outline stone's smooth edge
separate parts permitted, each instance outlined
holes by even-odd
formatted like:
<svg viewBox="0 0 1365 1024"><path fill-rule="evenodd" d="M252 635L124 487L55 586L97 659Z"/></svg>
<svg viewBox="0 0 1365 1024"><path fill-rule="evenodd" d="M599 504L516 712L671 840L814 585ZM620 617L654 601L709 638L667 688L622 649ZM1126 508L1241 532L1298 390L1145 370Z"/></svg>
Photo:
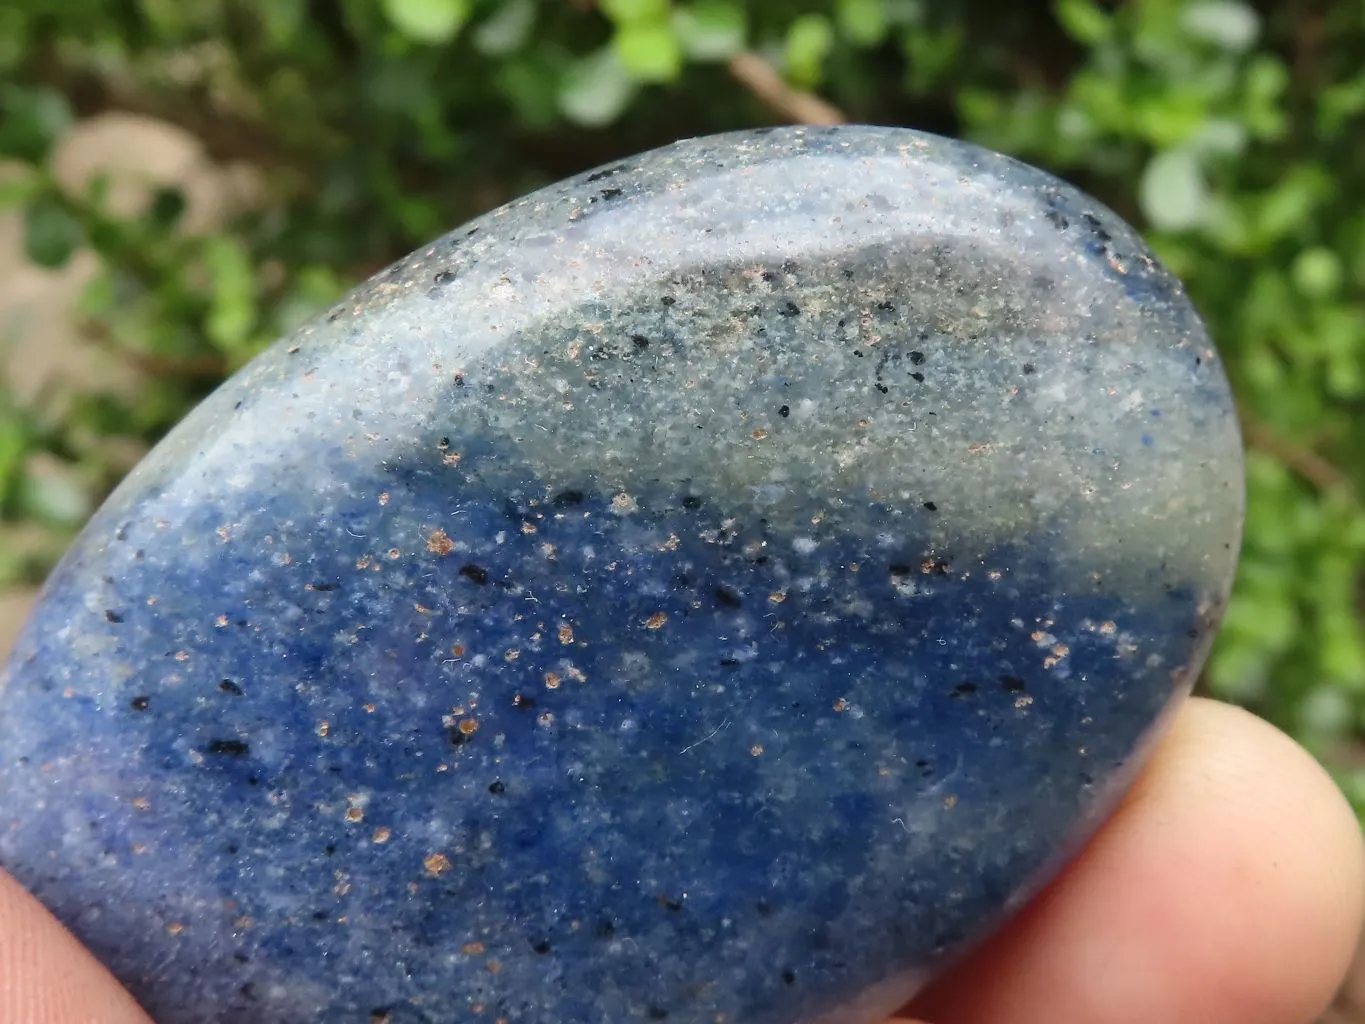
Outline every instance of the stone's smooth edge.
<svg viewBox="0 0 1365 1024"><path fill-rule="evenodd" d="M907 994L948 945L967 940L1011 902L1000 892L1056 869L1047 838L1067 819L1089 828L1114 798L1111 786L1093 787L1073 748L1085 744L1103 776L1122 761L1127 774L1159 708L1188 685L1206 648L1228 582L1219 569L1231 556L1202 549L1199 529L1137 537L1148 511L1135 492L1115 485L1110 539L1142 549L1116 562L1132 568L1133 590L1116 595L1079 571L1104 556L1094 539L1079 543L1074 509L1037 517L1033 530L989 528L951 574L931 565L894 601L878 590L870 613L858 613L864 589L874 595L872 577L840 577L835 661L807 663L774 679L752 674L752 661L734 662L724 669L737 693L811 702L837 728L837 735L797 720L780 722L788 732L749 736L767 721L759 706L744 725L725 726L736 697L720 695L703 706L671 686L641 688L640 668L616 665L609 656L613 635L634 658L659 666L688 654L701 658L717 654L710 634L748 636L743 621L750 588L758 601L781 582L771 572L801 572L802 558L818 569L933 552L942 519L917 505L918 495L836 519L827 536L812 537L775 523L767 540L779 564L743 575L705 578L696 595L712 602L688 625L688 602L693 595L669 580L670 529L688 542L736 511L757 516L744 475L715 476L700 510L682 502L681 480L641 485L602 473L603 446L613 434L604 415L601 435L548 460L520 443L514 420L470 411L470 385L492 384L534 409L535 377L516 360L538 357L538 344L575 342L548 324L554 309L583 308L581 297L604 280L612 303L650 295L651 265L640 262L617 274L624 253L645 253L657 262L696 234L622 238L630 224L625 202L656 203L659 214L744 209L745 196L783 195L780 183L799 184L800 173L763 179L769 143L755 144L751 171L673 191L679 161L704 161L711 139L682 145L641 159L674 166L659 170L655 183L606 197L601 182L626 179L598 171L485 220L499 231L492 241L481 230L452 256L439 244L358 292L331 325L305 329L227 386L128 494L108 508L49 585L48 613L66 624L54 638L30 634L30 651L63 666L63 679L26 676L19 661L0 672L11 711L30 707L34 716L51 713L42 685L72 691L61 713L71 728L48 736L12 735L4 749L22 748L46 766L41 792L81 793L106 832L86 836L75 817L62 822L69 858L97 854L110 834L184 837L176 854L195 869L186 879L138 860L102 876L94 893L42 868L17 872L148 998L187 1014L189 977L173 971L176 963L206 963L223 945L259 952L285 942L309 963L340 939L330 924L271 917L281 889L259 889L263 871L290 863L289 892L301 908L333 895L332 865L314 847L339 826L317 809L338 798L323 766L342 767L347 788L366 789L377 821L384 810L402 807L435 834L455 836L491 798L487 780L514 766L499 800L539 792L546 801L535 821L583 824L556 774L533 770L534 758L519 755L506 762L486 743L492 732L510 735L553 767L564 757L616 757L634 748L672 764L677 779L650 793L685 810L699 792L731 817L733 837L762 837L755 813L776 814L812 870L784 881L770 919L705 871L687 884L687 913L732 906L745 942L717 961L715 944L692 947L677 936L671 956L720 987L732 1010L750 1011L752 1020L787 1024L795 1013L880 1011ZM482 633L494 653L524 641L522 626L499 611L498 584L535 583L533 545L519 529L506 530L525 550L489 542L503 520L538 524L535 542L554 540L562 552L610 551L637 574L633 591L591 608L556 607L556 615L599 617L574 624L601 662L588 665L590 682L571 693L562 687L538 697L563 726L577 713L601 734L555 734L549 747L510 702L480 712L479 741L458 746L465 775L437 783L397 785L408 764L394 751L412 745L411 757L450 757L444 731L433 726L416 739L403 733L420 715L413 686L430 684L432 694L477 687L503 697L524 682L498 657L481 683L459 661L414 639L434 623L485 617ZM1235 483L1237 438L1216 364L1180 379L1181 360L1208 344L1177 286L1152 267L1131 274L1110 264L1128 228L1109 231L1090 203L1040 174L997 157L963 159L964 175L1019 175L1062 200L1041 206L1015 199L1011 222L993 240L999 251L977 247L972 258L1007 258L1010 238L1039 239L1033 265L1069 253L1056 218L1084 224L1108 237L1098 252L1088 249L1063 279L1113 329L1142 323L1138 301L1155 307L1169 330L1165 349L1139 335L1138 350L1175 378L1171 400L1190 405L1154 456L1179 460L1183 439L1214 462L1202 474L1212 482ZM441 991L421 990L429 1002L470 986L511 994L508 1000L541 998L547 965L577 970L577 1004L561 1004L569 1019L586 1021L643 977L661 1007L668 998L690 1008L677 977L642 959L613 967L591 943L555 938L552 961L518 944L520 935L498 933L510 943L495 981L477 964L447 966ZM423 849L396 836L382 846L383 855L403 853L413 880L434 907L431 921L386 889L376 849L343 849L352 884L377 886L365 898L392 910L405 930L372 949L374 963L401 954L422 976L435 963L412 936L436 937L436 947L458 947L482 920L442 886L460 887L438 862L435 879L421 869ZM883 786L866 780L841 792L754 808L726 796L765 788L742 783L786 757L804 758L809 784L849 775L853 747L825 750L831 736L864 743L906 770ZM673 820L650 833L653 843L626 842L633 877L685 880L685 865L713 868L729 863ZM288 656L303 687L268 706L218 691L200 676L200 659L240 675L268 650ZM282 1021L362 1010L351 984L309 986L283 969L268 978L284 987L291 1004L273 1006ZM383 650L327 661L327 637L290 639L291 623L339 633L382 620L398 664L413 666L400 679L391 677ZM1055 805L1004 827L990 812L1007 782L1026 763L1056 790ZM245 781L249 771L271 776L304 767L285 832L269 831ZM121 778L107 771L139 734L150 780L166 788L147 811L119 805ZM948 693L956 659L980 667L1026 665L1031 703L1017 704L1014 682ZM510 892L540 869L512 848L500 846L469 871L490 883L489 892ZM894 181L891 140L923 154L937 145L972 154L956 144L886 130L842 129L819 139L888 139L888 158L858 167L865 180L881 169ZM491 926L506 928L508 906L534 920L536 908L569 903L578 889L556 875L568 866L555 856L536 904L490 904ZM673 919L653 901L643 906L614 903L609 891L587 893L614 910L622 937L648 934ZM1183 505L1171 494L1159 505L1178 516L1215 522L1237 506L1238 497L1196 491ZM769 644L762 657L800 666L823 650L819 634L782 640L753 630L753 642ZM527 304L539 294L503 280L515 264L571 274L565 292ZM457 502L473 518L468 536L479 539L470 549L432 545L431 525ZM423 322L468 306L479 314L460 325L450 360L430 373L438 339ZM874 558L864 550L861 514L871 518L907 511L915 515ZM401 539L379 587L371 569L358 572L369 542L349 525ZM272 923L262 938L238 937L223 892L259 901L261 918ZM165 641L169 672L158 667L148 675L130 661L125 678L108 673L139 641ZM800 224L801 205L762 219L755 230L768 232L764 260L773 263L792 242L781 237L784 224ZM33 865L45 863L41 837L0 832L0 850L8 864L21 848ZM581 487L577 509L592 517L541 522L561 487ZM704 345L688 351L651 344L650 372L667 373L666 352L676 358L713 358L712 369L727 365ZM235 415L237 403L267 402L285 415L268 432ZM943 821L963 836L995 836L971 857L958 848L935 851ZM484 447L465 451L454 478L439 443L444 434L460 437L453 423ZM992 747L978 709L1019 731L1020 751ZM1108 681L1103 666L1130 639L1147 659ZM621 700L649 721L652 734L610 732ZM765 466L806 465L798 438L770 446ZM271 632L270 648L231 628L237 604ZM829 927L838 949L803 950L793 938L809 925ZM566 207L565 221L510 242L509 224L526 229L555 204ZM286 500L270 488L316 472L326 485ZM281 559L303 528L324 539L298 564ZM227 633L194 617L204 598L226 606ZM942 775L931 785L908 768L919 744ZM805 175L849 177L831 148ZM789 595L781 607L809 626L822 610ZM250 844L229 857L214 845L230 825ZM404 1001L401 979L377 974L371 991ZM201 982L236 1009L243 999L227 979ZM851 359L822 353L832 380L851 379ZM710 294L692 264L678 266L678 279L698 295ZM801 845L835 823L841 850ZM870 954L863 964L843 965L826 979L843 946ZM346 310L366 320L369 350L351 333ZM870 710L863 720L838 710L844 693ZM1119 413L1095 418L1097 438L1113 436ZM1033 619L1047 614L1057 635L1032 639ZM1141 456L1140 435L1116 438L1126 457ZM366 696L393 721L363 715L355 708ZM723 583L743 600L741 610L708 589ZM358 374L360 403L347 402L346 373ZM375 769L356 759L365 749L388 751ZM903 437L892 431L878 444L893 458ZM719 568L704 551L680 553L708 570ZM990 567L1017 570L1031 588L1004 574L993 583ZM152 694L149 708L127 706L135 690ZM986 888L956 902L939 897L956 889ZM529 671L537 655L525 648L515 664ZM671 600L662 624L653 623L662 594ZM167 530L182 530L187 544L167 545ZM168 460L198 452L170 476ZM1106 364L1102 374L1124 376L1122 360ZM167 929L186 917L200 926L171 933ZM516 342L505 338L510 316L521 328ZM202 820L206 806L224 822L211 828ZM159 977L143 973L149 959L163 965ZM907 629L903 641L887 630L897 620ZM13 765L0 765L6 787L16 775ZM684 852L682 868L665 856L671 849ZM791 981L774 973L790 957ZM752 242L752 235L731 235L725 245ZM823 905L842 893L842 914ZM574 401L590 399L586 388L565 393ZM253 465L243 458L263 450L270 457ZM310 731L317 720L329 723L325 736ZM649 773L630 782L646 793ZM612 331L627 330L630 318L613 321ZM107 569L111 582L88 586ZM893 870L908 857L916 871ZM972 359L989 359L989 349L969 353ZM235 749L223 737L248 737Z"/></svg>

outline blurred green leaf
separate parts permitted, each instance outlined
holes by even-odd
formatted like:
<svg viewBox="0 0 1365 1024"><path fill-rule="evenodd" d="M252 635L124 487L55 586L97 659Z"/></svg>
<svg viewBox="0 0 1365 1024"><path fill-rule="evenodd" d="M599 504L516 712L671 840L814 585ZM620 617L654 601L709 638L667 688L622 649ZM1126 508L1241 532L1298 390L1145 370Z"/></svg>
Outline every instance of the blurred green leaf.
<svg viewBox="0 0 1365 1024"><path fill-rule="evenodd" d="M1055 0L1054 10L1058 20L1067 33L1078 42L1090 45L1096 45L1109 39L1112 33L1111 16L1099 7L1095 0Z"/></svg>
<svg viewBox="0 0 1365 1024"><path fill-rule="evenodd" d="M605 15L617 24L643 23L642 22L657 24L665 20L669 13L669 0L600 0L599 6Z"/></svg>
<svg viewBox="0 0 1365 1024"><path fill-rule="evenodd" d="M500 57L517 51L524 47L531 35L536 20L536 5L534 0L505 0L490 17L481 23L473 34L474 46L483 54L490 57Z"/></svg>
<svg viewBox="0 0 1365 1024"><path fill-rule="evenodd" d="M634 78L643 82L666 82L675 79L681 71L683 62L682 48L671 26L665 22L627 22L619 27L614 36L613 45L622 67Z"/></svg>
<svg viewBox="0 0 1365 1024"><path fill-rule="evenodd" d="M84 233L80 223L60 200L50 194L40 194L24 207L25 251L28 258L41 267L53 269L63 267L84 240Z"/></svg>
<svg viewBox="0 0 1365 1024"><path fill-rule="evenodd" d="M65 97L53 89L42 87L24 87L4 82L0 87L0 157L8 157L34 163L43 161L59 137L73 122L72 112Z"/></svg>
<svg viewBox="0 0 1365 1024"><path fill-rule="evenodd" d="M787 31L784 52L787 73L794 82L807 87L813 87L819 84L823 76L824 63L835 42L835 33L830 21L822 15L808 14L794 19Z"/></svg>
<svg viewBox="0 0 1365 1024"><path fill-rule="evenodd" d="M1181 25L1188 34L1233 51L1243 51L1254 45L1259 33L1259 15L1251 6L1238 0L1198 0L1184 7L1181 13Z"/></svg>
<svg viewBox="0 0 1365 1024"><path fill-rule="evenodd" d="M1138 199L1145 217L1156 229L1168 231L1186 230L1203 223L1208 212L1209 188L1196 153L1187 148L1176 148L1157 153L1148 163L1139 185Z"/></svg>
<svg viewBox="0 0 1365 1024"><path fill-rule="evenodd" d="M385 14L394 27L406 37L418 43L437 45L448 43L457 36L470 14L468 0L380 0Z"/></svg>
<svg viewBox="0 0 1365 1024"><path fill-rule="evenodd" d="M212 283L212 302L206 326L210 338L218 349L230 357L240 357L256 321L256 285L254 267L244 246L237 240L227 236L219 236L210 240L204 255Z"/></svg>
<svg viewBox="0 0 1365 1024"><path fill-rule="evenodd" d="M597 127L608 124L617 118L629 103L635 90L634 80L620 60L614 48L609 47L578 61L568 72L559 91L559 107L568 118L585 127Z"/></svg>
<svg viewBox="0 0 1365 1024"><path fill-rule="evenodd" d="M838 0L836 7L836 20L840 33L852 44L863 47L871 47L879 44L885 39L888 28L886 5L882 0Z"/></svg>
<svg viewBox="0 0 1365 1024"><path fill-rule="evenodd" d="M748 33L747 17L744 7L734 0L700 0L675 11L673 18L673 28L677 39L689 58L696 61L709 61L726 59L745 47Z"/></svg>

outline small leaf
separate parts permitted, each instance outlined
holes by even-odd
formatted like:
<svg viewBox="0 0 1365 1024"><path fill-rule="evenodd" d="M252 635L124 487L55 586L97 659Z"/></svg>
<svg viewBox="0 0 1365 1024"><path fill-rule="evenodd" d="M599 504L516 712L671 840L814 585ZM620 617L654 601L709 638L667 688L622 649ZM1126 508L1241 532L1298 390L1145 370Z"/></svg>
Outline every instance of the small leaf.
<svg viewBox="0 0 1365 1024"><path fill-rule="evenodd" d="M384 13L401 34L416 42L431 45L441 45L449 42L455 38L469 16L469 0L380 0Z"/></svg>
<svg viewBox="0 0 1365 1024"><path fill-rule="evenodd" d="M85 238L82 226L54 196L42 195L31 202L24 208L25 250L29 259L40 266L51 269L62 268Z"/></svg>
<svg viewBox="0 0 1365 1024"><path fill-rule="evenodd" d="M689 6L678 9L673 16L673 28L681 45L691 59L698 61L724 60L746 46L748 31L746 12L742 6L729 0L701 0Z"/></svg>
<svg viewBox="0 0 1365 1024"><path fill-rule="evenodd" d="M11 157L33 163L42 162L57 139L74 121L73 114L65 97L55 90L44 88L26 88L8 84L0 87L0 156Z"/></svg>
<svg viewBox="0 0 1365 1024"><path fill-rule="evenodd" d="M1054 6L1055 15L1068 35L1078 42L1086 45L1093 46L1110 38L1113 30L1110 16L1097 6L1094 0L1057 0Z"/></svg>
<svg viewBox="0 0 1365 1024"><path fill-rule="evenodd" d="M1187 34L1234 52L1244 52L1254 44L1260 33L1259 16L1255 10L1240 0L1200 0L1200 2L1187 6L1181 14L1181 24Z"/></svg>
<svg viewBox="0 0 1365 1024"><path fill-rule="evenodd" d="M581 60L569 70L559 90L559 106L566 117L578 124L587 127L602 127L614 121L625 109L634 94L635 82L622 65L613 48L608 47Z"/></svg>
<svg viewBox="0 0 1365 1024"><path fill-rule="evenodd" d="M618 25L623 24L650 22L657 23L666 19L669 11L669 0L600 0L599 7L608 18Z"/></svg>
<svg viewBox="0 0 1365 1024"><path fill-rule="evenodd" d="M0 169L0 211L19 206L29 201L43 189L43 182L37 172L30 166L16 163L9 167Z"/></svg>
<svg viewBox="0 0 1365 1024"><path fill-rule="evenodd" d="M257 320L255 277L248 253L242 243L228 236L219 236L209 240L204 255L212 280L213 294L206 329L215 346L226 355L239 355Z"/></svg>
<svg viewBox="0 0 1365 1024"><path fill-rule="evenodd" d="M857 46L872 47L881 43L887 34L886 4L881 0L839 0L836 10L836 18L841 34L851 43Z"/></svg>
<svg viewBox="0 0 1365 1024"><path fill-rule="evenodd" d="M1175 148L1158 153L1147 164L1139 185L1139 203L1149 223L1158 230L1177 231L1189 229L1202 223L1207 212L1209 188L1195 153L1187 148Z"/></svg>
<svg viewBox="0 0 1365 1024"><path fill-rule="evenodd" d="M305 9L305 0L270 0L257 6L264 30L264 34L270 45L276 49L285 49L294 41L304 21Z"/></svg>
<svg viewBox="0 0 1365 1024"><path fill-rule="evenodd" d="M1294 261L1292 275L1296 286L1306 297L1320 299L1332 296L1339 289L1343 275L1343 269L1340 261L1334 252L1323 247L1315 247L1300 252Z"/></svg>
<svg viewBox="0 0 1365 1024"><path fill-rule="evenodd" d="M678 40L667 23L642 22L625 24L618 28L613 40L613 46L622 65L635 79L644 82L664 82L674 80L681 71L683 61L681 47Z"/></svg>
<svg viewBox="0 0 1365 1024"><path fill-rule="evenodd" d="M506 0L495 13L481 23L473 35L474 46L482 54L492 57L503 56L517 51L524 47L533 29L536 16L536 5L533 0Z"/></svg>
<svg viewBox="0 0 1365 1024"><path fill-rule="evenodd" d="M803 86L812 87L819 83L823 74L823 64L834 44L835 34L830 22L825 17L815 14L806 14L795 19L788 28L784 50L785 63L789 77Z"/></svg>

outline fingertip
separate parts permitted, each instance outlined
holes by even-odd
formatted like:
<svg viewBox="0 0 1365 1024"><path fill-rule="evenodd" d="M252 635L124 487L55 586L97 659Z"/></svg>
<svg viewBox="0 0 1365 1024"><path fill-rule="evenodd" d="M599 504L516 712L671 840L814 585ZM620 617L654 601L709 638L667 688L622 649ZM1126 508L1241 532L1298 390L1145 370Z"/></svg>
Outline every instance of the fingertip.
<svg viewBox="0 0 1365 1024"><path fill-rule="evenodd" d="M1074 865L1011 925L913 1005L919 1017L956 1024L1081 1020L1102 1024L1133 1021L1236 1021L1241 1024L1310 1020L1326 1005L1350 962L1365 909L1365 852L1353 813L1321 766L1286 736L1242 710L1194 699L1182 708L1148 766L1115 814Z"/></svg>
<svg viewBox="0 0 1365 1024"><path fill-rule="evenodd" d="M30 1024L152 1024L148 1016L110 973L43 907L8 874L0 870L0 1021Z"/></svg>

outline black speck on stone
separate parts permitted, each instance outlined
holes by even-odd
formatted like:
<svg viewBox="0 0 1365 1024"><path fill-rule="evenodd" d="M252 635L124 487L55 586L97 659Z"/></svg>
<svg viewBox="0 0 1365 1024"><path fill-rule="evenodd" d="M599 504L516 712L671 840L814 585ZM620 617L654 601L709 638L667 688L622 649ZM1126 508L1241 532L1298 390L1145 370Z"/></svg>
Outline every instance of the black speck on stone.
<svg viewBox="0 0 1365 1024"><path fill-rule="evenodd" d="M938 512L938 507L936 503L932 501L925 501L922 506L926 510L930 512Z"/></svg>
<svg viewBox="0 0 1365 1024"><path fill-rule="evenodd" d="M240 685L228 678L223 678L218 684L218 689L223 692L238 696L244 695L244 691Z"/></svg>
<svg viewBox="0 0 1365 1024"><path fill-rule="evenodd" d="M632 343L636 350L641 350L646 349L649 345L649 339L641 334L633 334L631 338Z"/></svg>
<svg viewBox="0 0 1365 1024"><path fill-rule="evenodd" d="M454 280L456 275L451 270L440 270L433 277L434 284L439 286L447 284Z"/></svg>
<svg viewBox="0 0 1365 1024"><path fill-rule="evenodd" d="M586 497L582 491L574 489L569 489L560 492L553 497L552 502L558 508L565 508L575 506L581 504Z"/></svg>
<svg viewBox="0 0 1365 1024"><path fill-rule="evenodd" d="M1024 363L1022 369L1023 374L1028 375L1035 373L1036 367L1031 363Z"/></svg>
<svg viewBox="0 0 1365 1024"><path fill-rule="evenodd" d="M779 315L786 317L795 317L800 315L800 309L794 301L789 300L779 308L778 311Z"/></svg>
<svg viewBox="0 0 1365 1024"><path fill-rule="evenodd" d="M955 685L952 692L952 697L960 697L969 696L976 693L978 689L976 684L968 681L964 681Z"/></svg>
<svg viewBox="0 0 1365 1024"><path fill-rule="evenodd" d="M909 355L911 363L916 366L921 365L925 362L925 356L923 352L916 350L915 351L911 351Z"/></svg>
<svg viewBox="0 0 1365 1024"><path fill-rule="evenodd" d="M738 608L742 606L742 598L739 592L732 588L727 586L722 585L716 587L713 592L714 596L719 603L730 608Z"/></svg>
<svg viewBox="0 0 1365 1024"><path fill-rule="evenodd" d="M131 708L136 711L144 711L148 709L150 705L150 697L145 695L140 695L132 698L129 703Z"/></svg>
<svg viewBox="0 0 1365 1024"><path fill-rule="evenodd" d="M540 939L531 942L531 947L533 951L539 955L548 955L551 951L551 944L548 940Z"/></svg>
<svg viewBox="0 0 1365 1024"><path fill-rule="evenodd" d="M501 795L505 793L505 784L500 780L496 780L490 784L488 788L489 793L495 795Z"/></svg>
<svg viewBox="0 0 1365 1024"><path fill-rule="evenodd" d="M652 1005L648 1008L647 1015L650 1020L663 1020L668 1018L669 1014L668 1010L657 1005Z"/></svg>
<svg viewBox="0 0 1365 1024"><path fill-rule="evenodd" d="M122 614L110 609L106 609L104 615L107 621L112 624L120 624L124 622L124 617Z"/></svg>
<svg viewBox="0 0 1365 1024"><path fill-rule="evenodd" d="M923 383L925 379L925 375L920 372L914 372L909 375L918 383Z"/></svg>
<svg viewBox="0 0 1365 1024"><path fill-rule="evenodd" d="M618 198L624 194L622 188L608 188L602 189L599 194L603 200L609 201Z"/></svg>
<svg viewBox="0 0 1365 1024"><path fill-rule="evenodd" d="M1026 687L1025 681L1021 678L1013 675L1006 674L999 677L999 681L1002 687L1006 692L1013 693L1020 693L1025 691Z"/></svg>
<svg viewBox="0 0 1365 1024"><path fill-rule="evenodd" d="M783 418L788 418L790 415L790 407L787 405L782 405L778 411L779 415Z"/></svg>
<svg viewBox="0 0 1365 1024"><path fill-rule="evenodd" d="M794 971L790 969L784 969L781 973L781 977L784 984L789 985L793 985L796 980L796 975Z"/></svg>
<svg viewBox="0 0 1365 1024"><path fill-rule="evenodd" d="M687 495L682 498L682 504L685 509L691 510L695 510L701 507L703 501L700 497L693 495Z"/></svg>
<svg viewBox="0 0 1365 1024"><path fill-rule="evenodd" d="M210 739L205 748L205 753L212 755L236 757L241 757L249 754L249 743L236 739Z"/></svg>
<svg viewBox="0 0 1365 1024"><path fill-rule="evenodd" d="M473 563L467 563L459 568L459 575L464 577L481 586L487 584L489 577L488 571L484 568Z"/></svg>
<svg viewBox="0 0 1365 1024"><path fill-rule="evenodd" d="M621 163L599 170L588 175L585 180L589 183L593 183L604 180L629 170L629 164Z"/></svg>

